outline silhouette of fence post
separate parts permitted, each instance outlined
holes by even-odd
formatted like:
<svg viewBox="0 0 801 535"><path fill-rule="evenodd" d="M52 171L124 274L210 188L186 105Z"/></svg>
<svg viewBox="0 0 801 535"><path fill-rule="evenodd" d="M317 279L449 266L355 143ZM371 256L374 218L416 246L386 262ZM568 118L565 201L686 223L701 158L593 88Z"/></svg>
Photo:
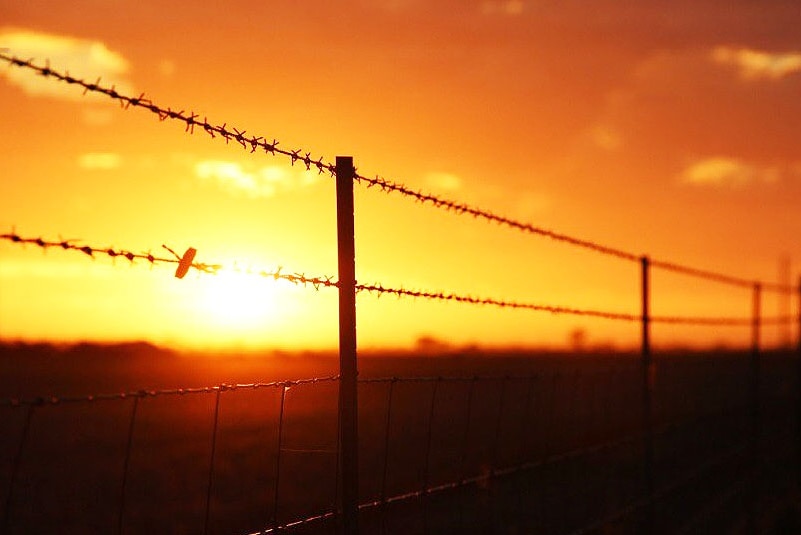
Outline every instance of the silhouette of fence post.
<svg viewBox="0 0 801 535"><path fill-rule="evenodd" d="M757 504L759 497L759 447L761 427L760 400L760 335L761 313L761 284L757 282L753 284L752 311L752 343L750 361L750 410L751 414L750 431L750 485L748 529L749 533L754 534L758 533L757 524Z"/></svg>
<svg viewBox="0 0 801 535"><path fill-rule="evenodd" d="M340 464L342 475L341 509L343 533L347 535L358 535L358 443L357 420L357 373L356 334L355 247L353 182L355 174L352 157L337 156L336 163L337 225L338 260L339 320L339 347L340 361L339 404Z"/></svg>
<svg viewBox="0 0 801 535"><path fill-rule="evenodd" d="M801 275L798 280L797 292L798 294L798 316L797 321L798 325L797 340L798 364L798 382L796 386L798 395L798 427L797 431L798 435L797 453L798 473L798 484L801 488Z"/></svg>
<svg viewBox="0 0 801 535"><path fill-rule="evenodd" d="M642 256L641 261L641 292L642 302L641 325L642 329L641 340L641 354L643 406L644 475L644 488L646 502L642 533L653 533L655 512L654 495L654 444L652 414L653 366L650 343L650 262L648 256Z"/></svg>
<svg viewBox="0 0 801 535"><path fill-rule="evenodd" d="M798 292L798 372L798 384L796 384L796 389L798 393L798 455L796 458L796 462L798 462L798 484L801 488L801 277L798 277L798 286L796 289Z"/></svg>

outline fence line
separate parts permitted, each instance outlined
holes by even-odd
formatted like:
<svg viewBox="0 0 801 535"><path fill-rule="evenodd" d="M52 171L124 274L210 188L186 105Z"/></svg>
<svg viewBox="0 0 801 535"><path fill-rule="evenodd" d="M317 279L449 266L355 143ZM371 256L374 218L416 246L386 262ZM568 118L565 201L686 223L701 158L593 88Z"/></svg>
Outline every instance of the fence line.
<svg viewBox="0 0 801 535"><path fill-rule="evenodd" d="M40 237L23 237L15 232L0 234L0 240L6 241L20 245L30 244L46 250L52 248L83 253L91 259L95 259L97 255L106 256L112 259L123 258L129 261L132 266L136 260L143 260L152 265L164 264L181 265L195 270L199 273L215 275L223 271L287 281L297 285L310 285L317 289L324 286L335 287L339 284L333 281L333 277L308 277L301 273L282 273L281 266L275 270L257 270L219 264L196 262L192 259L188 263L184 260L185 256L180 256L167 246L162 244L163 248L173 253L174 257L159 257L149 253L136 253L129 250L111 247L101 247L77 244L75 239L65 240L46 240Z"/></svg>
<svg viewBox="0 0 801 535"><path fill-rule="evenodd" d="M528 310L559 315L585 316L618 321L639 322L643 318L635 314L514 301L488 297L478 297L450 292L439 292L388 287L379 283L371 284L356 283L356 293L386 294L403 297L512 309ZM173 258L155 256L151 253L135 253L125 249L116 249L112 247L99 247L74 243L79 240L46 240L40 237L23 237L15 232L0 234L0 240L20 245L30 244L44 249L53 248L82 253L93 260L96 255L127 259L133 265L136 260L144 260L151 265L162 264L182 265L183 259L166 246L161 246L174 254ZM333 276L319 276L309 277L302 273L283 273L280 267L275 270L265 270L191 261L184 265L201 273L214 275L224 271L246 275L286 281L296 285L311 286L318 291L322 287L339 288L340 284ZM747 326L752 324L752 318L680 316L651 316L650 321L656 323L707 326ZM796 320L793 316L763 317L763 324L787 324Z"/></svg>
<svg viewBox="0 0 801 535"><path fill-rule="evenodd" d="M126 392L93 394L81 396L40 396L28 399L14 398L8 398L0 399L0 406L9 406L13 407L30 406L58 405L104 401L122 400L134 398L143 398L169 396L180 396L196 394L210 394L223 391L248 390L255 390L265 388L286 388L308 384L331 382L340 380L338 375L327 376L304 379L275 381L271 382L237 383L232 384L222 383L214 386L166 389L144 389Z"/></svg>
<svg viewBox="0 0 801 535"><path fill-rule="evenodd" d="M383 476L379 498L359 503L359 511L419 498L497 479L592 455L641 440L646 433L640 430L603 440L582 444L567 450L546 451L543 457L505 466L498 460L497 449L502 420L508 409L505 400L508 385L513 381L526 382L529 402L532 383L550 377L554 380L565 375L559 371L526 375L480 376L421 376L365 378L358 381L364 385L385 384L388 392ZM501 393L497 411L491 421L484 424L485 433L492 429L495 442L490 458L492 465L489 471L472 475L466 470L464 459L458 462L460 478L432 485L426 469L421 487L390 496L386 494L386 473L389 462L388 448L392 409L392 396L396 384L434 383L428 407L427 437L424 455L426 466L430 463L434 412L439 384L462 383L469 387L466 403L466 426L470 426L474 387L480 383L500 383ZM49 400L48 404L56 406L72 402L87 402L103 400L133 401L127 433L118 515L118 533L124 524L126 487L139 401L147 397L170 396L185 394L207 394L216 396L212 412L211 449L209 461L205 511L204 532L208 529L209 524L221 395L238 390L265 388L282 388L278 419L277 465L272 519L264 529L254 533L272 533L338 517L338 513L332 510L287 523L279 523L277 515L280 457L281 451L292 451L283 447L281 436L284 425L284 401L286 392L291 386L320 384L340 380L335 376L294 380L232 385L223 384L205 387L133 392L128 394L101 394L71 397L38 397L33 400ZM659 500L748 448L747 440L707 461L654 492L652 500ZM7 529L14 488L33 413L44 403L34 401L4 404L26 409L27 413L14 463L4 517ZM716 414L699 414L687 420L664 422L647 433L658 436L697 422L716 421ZM589 533L597 526L623 516L629 515L647 506L648 498L642 498L575 533ZM576 377L591 377L601 380L607 373L621 369L620 365L583 372L575 370ZM526 406L520 428L524 430L532 415ZM576 408L564 407L570 418L578 418ZM546 408L556 412L556 404L553 398ZM522 435L515 440L526 441ZM722 410L734 410L733 406Z"/></svg>
<svg viewBox="0 0 801 535"><path fill-rule="evenodd" d="M42 76L84 88L84 94L90 92L102 94L118 101L125 110L132 106L148 110L157 115L160 121L173 120L185 123L185 132L193 135L195 126L201 128L213 138L219 136L228 143L233 140L252 153L259 149L266 154L287 156L293 166L297 162L303 163L307 170L316 169L319 175L327 171L332 177L336 175L336 166L320 157L316 159L302 149L280 149L278 140L268 142L264 136L248 135L246 130L210 123L206 117L201 121L198 114L183 110L177 111L157 105L141 93L137 98L119 93L113 86L107 87L100 85L100 77L93 83L51 69L47 59L44 66L36 65L33 59L25 60L0 52L0 59L8 63L9 67L18 67L28 69ZM360 174L354 169L353 180L366 183L368 187L375 187L387 193L397 193L421 203L462 215L466 215L492 222L523 232L537 235L602 254L634 262L640 262L641 255L599 243L543 228L483 209L415 190L403 184L390 181L378 176L373 178ZM755 281L707 270L700 269L668 261L652 260L650 265L661 269L721 283L750 288ZM796 287L775 283L761 283L764 290L785 293L794 292Z"/></svg>
<svg viewBox="0 0 801 535"><path fill-rule="evenodd" d="M606 525L627 516L631 515L638 510L648 507L653 499L660 499L697 479L705 473L723 464L747 449L747 443L740 443L725 450L720 454L708 460L689 473L677 479L670 484L655 491L653 497L644 497L629 504L607 516L597 521L573 531L568 535L587 535L596 531Z"/></svg>
<svg viewBox="0 0 801 535"><path fill-rule="evenodd" d="M43 76L82 87L85 91L103 94L118 101L123 108L141 107L157 115L160 121L173 120L185 123L185 132L192 134L196 125L211 136L234 142L253 152L284 156L320 173L328 172L337 179L337 192L340 257L340 281L330 277L308 277L304 275L236 268L232 270L315 287L337 287L340 292L340 334L355 327L355 313L346 319L342 311L348 293L363 292L518 309L587 316L640 323L643 327L639 385L642 389L642 427L632 435L643 440L643 493L610 518L621 518L643 510L642 525L654 527L656 502L727 460L747 446L748 518L750 529L756 530L760 453L766 421L760 393L763 386L760 349L760 329L763 324L790 322L792 317L763 318L760 303L762 290L788 293L801 290L800 286L764 283L641 256L626 251L531 225L476 207L416 191L407 186L377 177L371 179L356 172L349 157L338 157L336 167L299 149L284 149L244 130L210 123L193 112L177 111L156 105L142 94L134 98L100 85L100 78L93 84L30 61L0 54L11 67L27 68ZM639 315L517 302L452 293L411 290L356 283L353 273L343 272L343 249L353 238L352 183L359 181L388 193L395 193L433 207L483 220L599 253L642 264L642 311ZM242 388L282 387L279 412L277 458L272 516L262 534L333 517L343 520L346 533L357 533L358 509L402 501L517 472L532 463L503 468L496 467L498 443L509 378L502 378L499 408L493 428L496 434L491 447L491 468L487 473L471 476L462 471L459 480L432 486L429 473L433 426L438 389L445 379L441 377L418 378L413 380L433 381L427 424L425 463L421 487L386 498L386 483L393 391L400 378L378 379L371 382L389 381L383 477L379 501L358 505L358 485L356 453L348 460L348 451L357 452L355 419L352 423L353 434L344 433L346 408L356 413L355 331L349 342L340 339L340 357L353 353L349 366L340 365L340 375L306 380L218 386L192 389L153 390L95 396L0 400L0 406L23 407L27 410L6 496L3 525L9 527L15 487L33 416L41 406L104 400L133 399L118 509L118 527L123 529L127 480L136 412L141 399L152 396L204 393L216 395L205 501L204 533L208 531L213 484L220 396L224 391ZM654 322L708 326L752 326L752 344L745 395L750 418L747 441L708 460L667 486L656 487L653 442L659 432L653 422L654 366L650 356L649 327ZM338 380L340 400L337 451L338 456L343 484L339 509L283 525L279 524L278 505L285 395L290 385ZM648 279L651 267L753 290L752 316L746 318L651 316L649 309L650 294ZM41 238L24 238L13 232L0 235L0 239L21 245L30 244L46 249L59 248L94 256L123 257L131 263L141 259L152 265L166 263L177 264L176 276L180 278L189 269L212 275L226 268L220 264L195 263L192 247L182 257L164 245L173 257L163 257L126 250L79 245L76 240L47 241ZM554 450L577 441L568 431L545 439L545 461L569 457L572 453ZM579 389L578 373L564 408L572 415ZM480 378L475 377L469 379L468 416L473 412L473 390ZM555 418L556 391L551 387L551 420ZM339 214L347 194L351 196L349 213ZM347 401L344 385L352 383L352 403ZM596 446L580 447L576 451L595 451ZM351 227L344 238L339 224ZM469 437L471 419L467 418L465 436ZM340 168L340 160L351 162L346 170ZM466 452L463 448L460 465L464 470ZM801 425L796 436L801 449ZM528 377L529 389L535 379ZM348 254L353 265L352 250Z"/></svg>

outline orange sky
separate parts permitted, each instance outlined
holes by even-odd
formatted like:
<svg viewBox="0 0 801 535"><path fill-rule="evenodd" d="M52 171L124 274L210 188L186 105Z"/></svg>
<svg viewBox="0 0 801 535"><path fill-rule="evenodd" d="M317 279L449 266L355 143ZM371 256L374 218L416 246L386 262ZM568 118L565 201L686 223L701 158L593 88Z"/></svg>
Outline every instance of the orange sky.
<svg viewBox="0 0 801 535"><path fill-rule="evenodd" d="M328 159L351 154L360 170L568 234L642 254L744 277L775 281L781 257L791 257L796 275L801 258L801 154L798 141L801 122L801 13L795 1L611 2L352 0L340 2L241 2L227 4L124 2L0 2L0 48L108 84L133 95L143 91L158 104L187 110ZM198 260L336 275L334 181L289 165L288 160L250 153L154 117L26 72L0 65L0 150L4 171L0 187L0 230L34 236L78 238L92 245L158 251L163 242L176 249L198 248ZM285 284L195 275L175 280L169 268L129 268L56 250L42 252L0 242L0 337L6 339L142 339L185 346L315 348L336 346L336 291L295 288ZM356 186L357 278L362 282L638 314L638 266ZM463 343L562 345L574 329L586 329L590 344L637 342L637 324L363 295L358 302L360 346L409 346L423 333ZM748 316L749 291L655 271L653 313L665 315ZM740 343L748 339L747 329L654 326L655 343ZM780 303L770 294L762 305L767 315L778 314ZM769 329L765 341L774 343L778 330Z"/></svg>

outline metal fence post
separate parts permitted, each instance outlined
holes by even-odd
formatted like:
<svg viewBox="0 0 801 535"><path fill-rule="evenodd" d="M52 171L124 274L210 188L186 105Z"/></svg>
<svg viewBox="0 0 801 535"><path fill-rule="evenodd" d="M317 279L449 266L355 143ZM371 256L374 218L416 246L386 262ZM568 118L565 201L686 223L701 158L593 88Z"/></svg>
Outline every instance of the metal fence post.
<svg viewBox="0 0 801 535"><path fill-rule="evenodd" d="M757 524L757 504L759 497L759 448L761 428L760 393L760 337L761 315L761 284L758 282L753 284L752 311L752 338L750 362L750 374L751 378L750 391L751 428L750 433L750 476L751 482L750 487L748 529L750 533L754 534L758 533Z"/></svg>
<svg viewBox="0 0 801 535"><path fill-rule="evenodd" d="M642 329L641 338L641 349L643 421L644 457L645 513L643 529L643 533L652 533L655 524L654 483L654 442L652 416L653 364L651 355L650 336L650 262L648 256L642 256L641 261L641 292L642 302L641 325Z"/></svg>
<svg viewBox="0 0 801 535"><path fill-rule="evenodd" d="M358 535L358 471L357 392L356 317L354 207L353 184L355 170L352 157L338 156L336 160L337 226L338 256L339 328L340 380L339 384L340 438L340 463L342 474L341 508L343 533L347 535Z"/></svg>
<svg viewBox="0 0 801 535"><path fill-rule="evenodd" d="M798 286L796 290L798 294L798 375L796 388L798 393L798 427L797 431L798 435L797 453L796 460L798 464L798 487L801 488L801 277L798 277Z"/></svg>
<svg viewBox="0 0 801 535"><path fill-rule="evenodd" d="M280 490L280 473L282 453L284 418L286 395L288 387L286 384L281 387L281 393L279 405L277 437L277 443L275 467L275 474L274 487L272 521L274 527L278 528L278 513Z"/></svg>
<svg viewBox="0 0 801 535"><path fill-rule="evenodd" d="M798 280L798 285L796 289L798 294L798 314L797 321L798 325L797 340L798 366L798 373L796 389L798 396L798 427L797 431L798 435L797 453L798 473L798 484L801 488L801 275Z"/></svg>

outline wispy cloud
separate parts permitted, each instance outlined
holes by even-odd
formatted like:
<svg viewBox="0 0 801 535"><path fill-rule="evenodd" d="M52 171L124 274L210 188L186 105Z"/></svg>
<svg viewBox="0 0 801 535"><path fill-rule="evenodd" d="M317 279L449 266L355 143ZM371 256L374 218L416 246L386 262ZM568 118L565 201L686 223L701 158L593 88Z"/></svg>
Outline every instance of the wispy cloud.
<svg viewBox="0 0 801 535"><path fill-rule="evenodd" d="M724 65L732 66L737 68L742 79L747 80L757 80L761 79L778 80L794 73L801 72L801 52L773 53L746 48L738 48L719 46L712 51L711 57L714 62Z"/></svg>
<svg viewBox="0 0 801 535"><path fill-rule="evenodd" d="M614 151L620 149L623 144L623 140L621 134L615 129L609 126L599 124L590 129L588 133L594 145L608 151Z"/></svg>
<svg viewBox="0 0 801 535"><path fill-rule="evenodd" d="M291 172L282 167L274 166L268 166L257 168L232 161L218 160L204 160L194 163L194 172L199 179L212 182L228 193L237 196L243 195L252 198L271 197L280 193L314 185L321 180L320 175L315 171L310 171L293 169Z"/></svg>
<svg viewBox="0 0 801 535"><path fill-rule="evenodd" d="M525 2L522 0L485 0L481 6L481 12L488 15L493 14L503 14L513 16L522 14L525 9Z"/></svg>
<svg viewBox="0 0 801 535"><path fill-rule="evenodd" d="M158 65L158 70L161 75L167 77L172 76L175 72L175 63L170 60L165 59L160 61Z"/></svg>
<svg viewBox="0 0 801 535"><path fill-rule="evenodd" d="M542 193L526 191L517 195L514 204L514 211L520 217L526 219L537 217L549 211L553 203L551 198Z"/></svg>
<svg viewBox="0 0 801 535"><path fill-rule="evenodd" d="M689 184L700 186L725 187L741 187L755 182L768 183L778 182L782 175L782 170L775 166L761 166L747 163L739 159L719 156L703 159L695 162L686 168L679 177L680 181Z"/></svg>
<svg viewBox="0 0 801 535"><path fill-rule="evenodd" d="M463 184L461 178L454 174L442 172L431 172L426 175L425 179L428 186L439 191L450 192L460 190Z"/></svg>
<svg viewBox="0 0 801 535"><path fill-rule="evenodd" d="M73 76L95 80L99 77L108 85L114 84L119 91L128 93L132 92L131 83L127 76L130 66L129 62L119 53L111 50L100 41L46 33L23 29L13 29L5 28L0 30L0 41L10 54L27 59L33 58L42 63L47 59L52 67L61 70L67 70ZM26 94L36 97L48 97L71 100L83 99L82 92L66 85L57 83L23 69L0 69L0 77L4 78L11 84L21 88Z"/></svg>
<svg viewBox="0 0 801 535"><path fill-rule="evenodd" d="M109 170L117 168L121 165L121 157L117 153L100 152L96 153L87 153L83 154L78 157L78 165L82 168L89 170Z"/></svg>

